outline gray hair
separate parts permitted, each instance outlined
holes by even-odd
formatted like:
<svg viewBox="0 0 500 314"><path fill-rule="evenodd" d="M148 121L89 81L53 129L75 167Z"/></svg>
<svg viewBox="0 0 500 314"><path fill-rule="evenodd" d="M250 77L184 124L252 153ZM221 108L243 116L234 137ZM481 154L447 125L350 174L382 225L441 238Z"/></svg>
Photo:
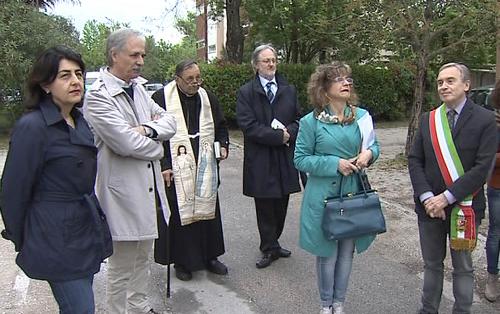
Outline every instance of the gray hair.
<svg viewBox="0 0 500 314"><path fill-rule="evenodd" d="M462 81L462 82L466 82L471 80L471 75L470 71L466 65L460 63L456 63L452 62L453 63L448 63L441 66L438 72L439 73L444 69L453 67L457 69L460 73Z"/></svg>
<svg viewBox="0 0 500 314"><path fill-rule="evenodd" d="M276 59L277 57L277 53L274 47L273 47L269 44L264 44L255 48L255 49L252 54L251 63L254 70L256 70L259 56L262 51L268 49L272 51Z"/></svg>
<svg viewBox="0 0 500 314"><path fill-rule="evenodd" d="M179 77L181 76L184 71L193 66L198 64L195 60L191 59L186 59L188 60L184 60L177 64L175 71L175 75Z"/></svg>
<svg viewBox="0 0 500 314"><path fill-rule="evenodd" d="M108 37L106 43L106 55L108 67L113 65L112 54L112 50L118 50L118 51L122 50L125 45L127 41L130 37L139 37L144 39L144 35L140 32L136 30L127 28L123 29L120 29L111 33Z"/></svg>

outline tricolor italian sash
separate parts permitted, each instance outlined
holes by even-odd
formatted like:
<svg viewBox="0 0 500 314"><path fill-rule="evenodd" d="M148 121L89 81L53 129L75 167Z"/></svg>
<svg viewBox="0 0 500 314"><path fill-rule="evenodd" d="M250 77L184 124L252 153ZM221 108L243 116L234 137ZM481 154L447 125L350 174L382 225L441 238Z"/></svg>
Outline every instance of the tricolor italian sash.
<svg viewBox="0 0 500 314"><path fill-rule="evenodd" d="M451 130L446 115L446 107L444 104L430 112L429 121L431 140L441 173L447 186L451 186L456 180L464 174L464 170L453 140ZM452 208L450 220L450 236L451 248L455 250L467 250L472 251L476 245L476 234L475 215L472 206L472 202L473 194L469 195L456 206Z"/></svg>
<svg viewBox="0 0 500 314"><path fill-rule="evenodd" d="M209 220L215 218L215 211L217 196L217 167L213 144L215 136L215 130L208 93L201 87L198 92L201 102L201 107L199 121L199 134L189 135L175 81L171 81L164 89L164 93L167 111L173 115L177 123L177 132L170 140L170 149L178 207L181 225L186 225L201 220ZM198 160L196 164L193 150L189 138L199 136Z"/></svg>

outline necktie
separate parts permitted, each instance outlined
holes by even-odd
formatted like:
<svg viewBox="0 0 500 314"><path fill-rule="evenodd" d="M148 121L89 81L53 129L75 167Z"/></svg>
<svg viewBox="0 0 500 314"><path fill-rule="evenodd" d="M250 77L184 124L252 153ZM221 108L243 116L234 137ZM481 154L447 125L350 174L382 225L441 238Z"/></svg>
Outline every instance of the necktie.
<svg viewBox="0 0 500 314"><path fill-rule="evenodd" d="M266 90L267 88L266 94L268 99L270 103L272 102L274 98L274 94L272 90L272 84L273 86L274 82L268 82L266 85Z"/></svg>
<svg viewBox="0 0 500 314"><path fill-rule="evenodd" d="M453 130L455 122L455 117L457 114L457 112L453 109L452 109L447 112L447 118L450 128L450 130Z"/></svg>

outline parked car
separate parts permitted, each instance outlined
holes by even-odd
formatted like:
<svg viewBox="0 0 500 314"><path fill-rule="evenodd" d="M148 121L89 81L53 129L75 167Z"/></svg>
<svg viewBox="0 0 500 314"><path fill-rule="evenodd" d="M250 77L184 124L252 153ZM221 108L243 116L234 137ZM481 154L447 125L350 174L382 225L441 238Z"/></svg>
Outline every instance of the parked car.
<svg viewBox="0 0 500 314"><path fill-rule="evenodd" d="M144 84L144 86L150 97L155 91L156 91L164 87L163 86L161 83L146 83L148 84Z"/></svg>
<svg viewBox="0 0 500 314"><path fill-rule="evenodd" d="M21 90L17 89L13 89L9 88L10 89L6 89L0 90L0 101L3 102L9 103L12 102L20 102L22 99Z"/></svg>
<svg viewBox="0 0 500 314"><path fill-rule="evenodd" d="M494 89L494 85L486 85L488 86L484 86L471 89L469 93L469 98L477 104L486 108L490 110L494 110L492 103L491 96L492 98L492 93Z"/></svg>
<svg viewBox="0 0 500 314"><path fill-rule="evenodd" d="M100 72L94 71L90 71L92 72L86 72L85 75L85 89L88 90L91 85L98 79Z"/></svg>

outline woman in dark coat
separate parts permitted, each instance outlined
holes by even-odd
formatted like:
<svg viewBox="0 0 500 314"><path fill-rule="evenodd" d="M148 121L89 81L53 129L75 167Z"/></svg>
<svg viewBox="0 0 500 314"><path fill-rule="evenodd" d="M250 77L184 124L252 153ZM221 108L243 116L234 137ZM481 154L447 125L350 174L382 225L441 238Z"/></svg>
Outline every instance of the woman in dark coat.
<svg viewBox="0 0 500 314"><path fill-rule="evenodd" d="M16 262L29 278L48 281L60 309L60 313L94 313L95 309L92 289L93 275L99 271L101 262L112 253L111 238L107 224L94 193L94 186L96 174L96 149L90 129L79 110L74 107L81 103L84 92L84 65L80 55L66 47L58 46L44 51L35 63L27 81L27 107L29 111L18 120L12 133L9 150L2 177L1 198L1 212L5 228L2 232L3 237L12 241L18 254Z"/></svg>

